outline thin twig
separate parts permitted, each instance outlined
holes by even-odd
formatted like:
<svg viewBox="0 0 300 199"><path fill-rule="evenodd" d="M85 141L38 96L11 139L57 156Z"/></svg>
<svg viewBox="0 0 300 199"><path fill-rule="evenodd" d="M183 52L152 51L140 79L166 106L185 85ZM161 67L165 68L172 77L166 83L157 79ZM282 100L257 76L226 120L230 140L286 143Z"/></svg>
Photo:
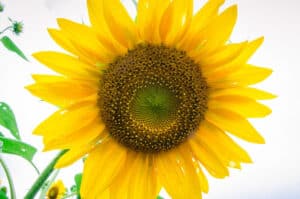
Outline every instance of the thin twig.
<svg viewBox="0 0 300 199"><path fill-rule="evenodd" d="M14 28L11 26L9 26L7 27L0 32L0 34L2 34L8 30Z"/></svg>
<svg viewBox="0 0 300 199"><path fill-rule="evenodd" d="M68 195L63 197L62 199L71 198L69 197L75 196L79 193L76 192L74 192Z"/></svg>
<svg viewBox="0 0 300 199"><path fill-rule="evenodd" d="M32 161L28 161L35 170L38 175L40 175L40 171L39 170L36 166Z"/></svg>
<svg viewBox="0 0 300 199"><path fill-rule="evenodd" d="M11 175L10 174L9 170L6 164L0 155L0 163L3 168L7 178L9 184L10 190L10 195L11 199L16 199L16 195L14 186Z"/></svg>

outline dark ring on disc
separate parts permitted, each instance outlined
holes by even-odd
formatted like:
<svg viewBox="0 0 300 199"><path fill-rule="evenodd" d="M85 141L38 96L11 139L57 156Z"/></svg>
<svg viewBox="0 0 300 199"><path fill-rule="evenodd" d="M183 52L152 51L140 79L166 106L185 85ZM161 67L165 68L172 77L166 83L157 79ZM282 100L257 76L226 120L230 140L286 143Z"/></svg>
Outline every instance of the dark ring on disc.
<svg viewBox="0 0 300 199"><path fill-rule="evenodd" d="M207 108L208 88L207 84L201 73L200 66L196 63L183 51L161 45L140 44L126 54L116 58L114 62L110 63L102 76L100 81L99 98L98 103L100 110L101 117L107 128L111 136L121 144L135 151L150 153L154 153L171 149L177 146L185 140L196 131L204 117Z"/></svg>

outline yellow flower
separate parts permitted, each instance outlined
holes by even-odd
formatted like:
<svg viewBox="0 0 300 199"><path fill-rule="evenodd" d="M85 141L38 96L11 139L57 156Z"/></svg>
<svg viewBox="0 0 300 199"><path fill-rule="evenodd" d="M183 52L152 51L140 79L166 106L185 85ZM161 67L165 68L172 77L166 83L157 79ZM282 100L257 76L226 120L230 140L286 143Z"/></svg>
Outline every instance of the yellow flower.
<svg viewBox="0 0 300 199"><path fill-rule="evenodd" d="M66 193L66 189L62 181L60 180L57 181L51 185L52 186L48 189L46 197L48 199L62 199L65 193Z"/></svg>
<svg viewBox="0 0 300 199"><path fill-rule="evenodd" d="M59 107L59 110L44 121L35 129L34 134L43 136L44 140L45 150L70 149L57 163L56 167L64 167L88 153L84 168L81 190L81 196L86 199L105 198L154 199L163 187L173 199L189 198L201 198L202 192L208 192L208 183L203 171L203 167L215 178L223 178L229 175L228 167L240 168L242 163L250 163L251 159L247 153L232 140L229 134L253 143L264 143L264 139L249 122L246 118L264 117L272 112L269 108L257 101L275 98L272 94L250 87L268 77L271 73L270 69L249 64L248 61L263 42L263 38L237 43L227 43L237 19L237 8L235 4L219 14L219 7L223 4L224 0L209 0L197 13L193 15L193 0L138 0L136 22L131 18L119 0L87 0L91 25L85 25L64 19L57 19L59 29L49 29L49 33L56 42L69 53L62 53L49 51L39 52L32 55L39 61L58 73L58 75L32 75L36 83L27 87L34 95Z"/></svg>

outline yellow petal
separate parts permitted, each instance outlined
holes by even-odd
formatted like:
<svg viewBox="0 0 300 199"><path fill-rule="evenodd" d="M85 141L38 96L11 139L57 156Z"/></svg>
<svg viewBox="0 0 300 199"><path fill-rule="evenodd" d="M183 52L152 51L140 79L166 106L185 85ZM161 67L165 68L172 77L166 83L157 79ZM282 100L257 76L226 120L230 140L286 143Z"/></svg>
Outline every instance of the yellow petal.
<svg viewBox="0 0 300 199"><path fill-rule="evenodd" d="M87 55L87 53L82 53L76 45L74 45L73 41L70 39L68 37L63 31L54 29L48 29L48 32L52 39L60 46L67 51L76 56L79 60L89 64L91 64L93 65L95 61L92 56Z"/></svg>
<svg viewBox="0 0 300 199"><path fill-rule="evenodd" d="M130 49L134 47L134 46L138 41L138 36L136 26L135 24L120 1L118 0L111 0L109 1L105 0L100 0L103 4L103 12L106 23L110 30L110 31L116 40L123 45L128 49Z"/></svg>
<svg viewBox="0 0 300 199"><path fill-rule="evenodd" d="M102 30L106 31L107 33L107 26L103 18L103 6L101 1L97 0L87 0L87 3L89 18L92 25L96 30L100 32Z"/></svg>
<svg viewBox="0 0 300 199"><path fill-rule="evenodd" d="M54 41L60 46L67 51L78 57L78 59L89 64L95 64L95 62L94 58L90 56L86 53L83 53L74 43L68 36L68 35L64 33L64 31L53 29L49 28L48 31L49 34Z"/></svg>
<svg viewBox="0 0 300 199"><path fill-rule="evenodd" d="M205 41L205 45L200 49L199 54L207 54L214 51L215 50L219 47L222 46L228 41L233 29L236 22L237 16L237 6L235 5L228 8L216 18L212 21L210 25L206 28L205 29L199 37L202 37Z"/></svg>
<svg viewBox="0 0 300 199"><path fill-rule="evenodd" d="M197 139L199 139L203 141L208 146L209 146L212 151L221 159L225 160L227 164L225 165L227 166L231 166L232 161L236 163L242 162L251 163L252 161L248 153L237 144L225 133L214 125L208 122L209 121L204 121L196 135Z"/></svg>
<svg viewBox="0 0 300 199"><path fill-rule="evenodd" d="M224 46L217 51L209 55L196 53L195 55L191 55L194 59L198 61L201 66L202 70L211 70L216 67L219 67L220 65L224 65L229 63L239 56L239 55L245 47L247 44L247 42L241 42L243 43L239 43L229 44Z"/></svg>
<svg viewBox="0 0 300 199"><path fill-rule="evenodd" d="M263 42L263 37L262 37L248 43L243 49L241 53L234 59L231 62L224 65L219 65L218 67L214 67L208 68L205 70L203 72L206 77L208 82L214 82L223 81L229 76L244 68L247 62Z"/></svg>
<svg viewBox="0 0 300 199"><path fill-rule="evenodd" d="M271 113L273 111L266 106L262 104L257 102L254 100L250 98L233 95L222 95L224 96L215 97L210 99L208 105L208 107L213 109L216 108L221 108L226 109L239 114L240 115L244 117L249 117L253 118L258 117L264 117Z"/></svg>
<svg viewBox="0 0 300 199"><path fill-rule="evenodd" d="M95 148L89 155L85 162L84 167L82 183L80 191L82 198L96 198L97 194L102 192L108 188L114 180L118 174L120 170L124 165L126 159L127 149L121 146L113 140L109 138L109 139L98 144ZM93 189L90 188L93 187Z"/></svg>
<svg viewBox="0 0 300 199"><path fill-rule="evenodd" d="M79 147L73 148L71 149L62 156L55 165L55 168L62 168L70 165L91 151L93 147L93 145L84 145Z"/></svg>
<svg viewBox="0 0 300 199"><path fill-rule="evenodd" d="M111 196L109 188L107 189L102 192L97 194L97 198L102 199L111 199Z"/></svg>
<svg viewBox="0 0 300 199"><path fill-rule="evenodd" d="M93 59L95 63L99 62L104 63L108 63L114 58L112 53L109 49L105 49L101 44L98 39L96 34L92 29L85 25L74 22L66 19L61 18L57 18L57 22L59 26L65 35L71 40L73 45L76 47L77 51L78 51L88 57Z"/></svg>
<svg viewBox="0 0 300 199"><path fill-rule="evenodd" d="M225 0L209 0L196 14L193 18L190 26L187 33L183 38L177 45L180 49L183 49L189 52L190 50L194 49L201 44L201 40L195 40L196 37L197 39L199 35L203 29L204 28L215 18L218 14L219 7L223 4Z"/></svg>
<svg viewBox="0 0 300 199"><path fill-rule="evenodd" d="M119 55L127 52L127 49L118 42L115 39L111 33L105 20L103 10L103 5L102 1L96 0L88 0L87 3L89 16L92 26L93 29L97 32L97 36L102 45L107 49L109 49L113 52Z"/></svg>
<svg viewBox="0 0 300 199"><path fill-rule="evenodd" d="M209 84L211 88L218 89L230 88L239 86L240 87L256 84L264 80L269 77L272 73L272 70L268 68L259 67L250 65L248 64L241 69L237 71L233 72L235 73L224 75L228 77L224 77L217 80L208 80L208 84Z"/></svg>
<svg viewBox="0 0 300 199"><path fill-rule="evenodd" d="M202 170L201 165L200 167L200 162L196 160L193 160L193 164L197 174L200 184L200 185L202 192L207 193L208 193L209 189L209 186L208 181L205 175Z"/></svg>
<svg viewBox="0 0 300 199"><path fill-rule="evenodd" d="M228 110L224 109L209 109L206 114L206 120L210 122L220 128L220 129L225 130L238 137L250 142L257 143L264 143L264 139L253 127L246 119L239 115Z"/></svg>
<svg viewBox="0 0 300 199"><path fill-rule="evenodd" d="M50 139L46 139L44 140L44 144L45 146L44 151L48 150L59 149L68 149L82 145L87 145L97 138L97 140L101 140L103 136L107 135L104 132L105 125L97 118L96 119L89 124L88 124L77 131L73 132L74 133L64 135L59 137L55 137ZM100 134L105 134L105 135L100 136L102 135Z"/></svg>
<svg viewBox="0 0 300 199"><path fill-rule="evenodd" d="M260 37L248 43L246 47L232 64L245 63L252 57L257 50L262 44L264 41L264 37Z"/></svg>
<svg viewBox="0 0 300 199"><path fill-rule="evenodd" d="M65 107L75 103L89 96L94 95L96 96L98 91L96 84L92 84L88 82L84 82L72 80L67 80L64 78L60 78L56 76L52 77L52 79L49 77L43 77L39 76L38 79L46 83L37 83L30 85L26 87L32 94L41 98L41 99L61 107Z"/></svg>
<svg viewBox="0 0 300 199"><path fill-rule="evenodd" d="M142 40L150 42L151 40L151 33L152 35L154 31L150 33L148 30L153 28L151 26L153 25L151 21L151 18L152 20L154 16L153 15L156 5L156 2L158 1L148 0L139 0L138 2L137 9L137 13L136 22L138 30L139 36Z"/></svg>
<svg viewBox="0 0 300 199"><path fill-rule="evenodd" d="M131 175L135 176L134 175L134 168L133 170L132 163L134 162L136 155L136 153L131 151L127 152L126 161L113 182L110 187L110 191L111 199L120 199L118 198L127 199L131 199L127 196L129 196L128 191L129 193L129 188L131 179Z"/></svg>
<svg viewBox="0 0 300 199"><path fill-rule="evenodd" d="M93 103L89 102L82 102L65 108L63 108L57 111L44 121L37 126L33 133L38 135L42 135L49 138L54 137L58 137L63 135L70 134L76 131L85 126L98 117L99 111L94 101Z"/></svg>
<svg viewBox="0 0 300 199"><path fill-rule="evenodd" d="M154 166L152 160L145 154L140 153L136 155L134 159L131 163L131 171L127 172L131 172L130 183L128 194L128 198L133 199L142 199L140 198L151 199L156 198L158 192L156 189L156 180L154 172Z"/></svg>
<svg viewBox="0 0 300 199"><path fill-rule="evenodd" d="M64 81L68 78L61 76L48 75L40 74L32 74L32 78L38 83L48 83L60 81Z"/></svg>
<svg viewBox="0 0 300 199"><path fill-rule="evenodd" d="M161 21L162 16L165 11L169 5L170 4L170 0L159 1L155 0L139 0L138 3L137 21L137 25L139 33L141 39L150 43L154 43L157 44L161 43L161 40L159 32L159 28Z"/></svg>
<svg viewBox="0 0 300 199"><path fill-rule="evenodd" d="M229 175L229 172L227 168L223 166L221 162L216 156L209 148L209 147L204 144L201 140L193 138L191 138L190 140L189 138L189 143L192 149L193 154L194 154L198 161L202 162L201 163L211 175L217 178L223 178Z"/></svg>
<svg viewBox="0 0 300 199"><path fill-rule="evenodd" d="M34 56L38 61L47 66L51 69L66 76L82 79L98 79L99 73L93 66L87 64L80 61L74 57L61 53L49 51L45 51L41 52L38 52L33 54L33 58Z"/></svg>
<svg viewBox="0 0 300 199"><path fill-rule="evenodd" d="M255 100L263 100L272 99L276 97L275 95L255 88L245 87L236 87L234 88L229 88L214 90L209 94L211 98L217 97L225 95L234 95L246 97L251 98Z"/></svg>
<svg viewBox="0 0 300 199"><path fill-rule="evenodd" d="M178 147L178 148L183 159L182 160L184 166L182 168L184 171L186 175L186 182L189 182L188 186L185 188L190 189L189 194L188 193L187 198L193 198L198 199L196 198L201 198L202 192L201 185L202 181L199 181L199 179L197 175L198 174L197 171L194 166L193 159L194 158L190 147L188 143L185 143Z"/></svg>
<svg viewBox="0 0 300 199"><path fill-rule="evenodd" d="M80 54L69 39L59 30L53 29L48 29L48 33L57 44L67 51L75 55L81 56L80 55Z"/></svg>
<svg viewBox="0 0 300 199"><path fill-rule="evenodd" d="M172 198L186 198L201 199L201 193L199 181L194 177L197 177L195 170L191 168L188 162L187 163L177 149L161 154L156 157L156 163L158 175L159 180L162 184L168 193ZM195 191L195 188L195 183L199 182ZM199 195L194 195L195 192L199 192ZM189 174L193 173L193 175Z"/></svg>
<svg viewBox="0 0 300 199"><path fill-rule="evenodd" d="M211 124L207 127L210 128L212 128L214 133L211 133L211 135L207 137L217 145L220 147L220 151L224 151L223 152L227 151L230 158L233 162L235 160L247 163L252 163L252 160L248 153L231 139L228 135L216 127L215 125ZM209 134L211 131L210 132L207 131ZM207 134L208 133L204 134L207 135ZM217 146L216 149L218 148Z"/></svg>
<svg viewBox="0 0 300 199"><path fill-rule="evenodd" d="M240 85L250 85L258 83L264 80L272 74L272 70L268 68L266 68L250 65L248 64L240 70L226 78L227 81L237 82Z"/></svg>
<svg viewBox="0 0 300 199"><path fill-rule="evenodd" d="M173 0L169 5L162 17L161 23L160 26L160 36L163 43L167 45L171 45L172 46L176 44L179 39L183 37L187 30L191 21L193 9L193 1L191 0Z"/></svg>

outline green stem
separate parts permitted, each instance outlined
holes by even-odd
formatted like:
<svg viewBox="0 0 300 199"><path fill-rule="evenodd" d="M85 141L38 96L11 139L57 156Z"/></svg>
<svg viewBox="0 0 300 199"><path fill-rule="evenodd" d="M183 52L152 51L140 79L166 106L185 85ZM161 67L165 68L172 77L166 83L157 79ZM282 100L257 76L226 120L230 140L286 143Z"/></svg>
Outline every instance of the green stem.
<svg viewBox="0 0 300 199"><path fill-rule="evenodd" d="M9 170L6 164L2 158L0 156L0 163L3 168L5 173L8 180L9 185L10 189L10 195L11 199L16 199L15 189L14 186L11 175L10 174Z"/></svg>
<svg viewBox="0 0 300 199"><path fill-rule="evenodd" d="M45 169L40 175L34 183L30 189L25 196L24 199L33 199L37 193L41 188L44 183L48 178L54 170L54 166L61 156L67 152L67 150L64 150L60 152L54 158L48 165Z"/></svg>
<svg viewBox="0 0 300 199"><path fill-rule="evenodd" d="M39 170L36 166L32 161L28 161L35 170L38 175L40 175L40 171Z"/></svg>
<svg viewBox="0 0 300 199"><path fill-rule="evenodd" d="M10 29L14 27L11 26L9 26L7 27L0 32L0 34L1 34Z"/></svg>
<svg viewBox="0 0 300 199"><path fill-rule="evenodd" d="M78 193L76 192L74 192L68 195L63 197L62 199L64 199L72 197L78 195Z"/></svg>

